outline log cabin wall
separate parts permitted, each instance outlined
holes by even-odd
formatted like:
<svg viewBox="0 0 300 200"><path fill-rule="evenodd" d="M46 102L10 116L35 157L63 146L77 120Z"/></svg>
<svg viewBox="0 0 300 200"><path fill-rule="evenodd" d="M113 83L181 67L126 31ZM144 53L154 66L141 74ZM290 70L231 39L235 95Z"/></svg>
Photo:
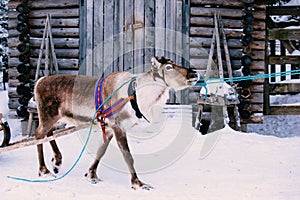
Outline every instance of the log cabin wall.
<svg viewBox="0 0 300 200"><path fill-rule="evenodd" d="M219 13L222 18L227 39L232 67L234 76L241 76L241 72L243 68L248 69L248 75L264 74L265 65L264 61L265 57L265 14L266 6L264 5L256 4L260 1L249 1L235 0L231 1L217 0L191 0L190 17L190 62L191 66L205 70L209 51L212 39L214 27L214 20L213 22L214 13ZM252 81L252 83L242 87L246 92L250 89L251 95L246 98L240 98L242 103L239 109L240 117L242 118L241 123L263 123L263 95L264 89L263 87L264 79L257 79ZM226 71L226 64L224 61L223 65ZM251 29L245 30L246 27ZM243 74L246 75L247 71Z"/></svg>
<svg viewBox="0 0 300 200"><path fill-rule="evenodd" d="M25 1L17 0L10 0L8 5L9 7L9 20L8 18L9 32L8 44L9 46L9 61L8 65L9 81L9 89L8 93L9 99L9 108L12 109L10 117L14 117L16 114L15 110L23 103L26 105L28 98L21 104L19 99L25 96L18 94L17 87L24 84L27 86L31 87L31 91L26 92L32 92L32 87L31 81L27 78L34 80L39 51L43 35L47 13L51 14L51 22L54 45L59 68L59 73L69 74L78 73L79 67L79 0L53 0L49 1L39 0L29 0ZM44 56L43 56L41 68L43 68ZM22 4L25 7L17 7ZM25 74L25 80L21 78ZM26 51L27 46L30 50ZM19 45L22 44L23 48ZM25 55L29 58L23 56Z"/></svg>

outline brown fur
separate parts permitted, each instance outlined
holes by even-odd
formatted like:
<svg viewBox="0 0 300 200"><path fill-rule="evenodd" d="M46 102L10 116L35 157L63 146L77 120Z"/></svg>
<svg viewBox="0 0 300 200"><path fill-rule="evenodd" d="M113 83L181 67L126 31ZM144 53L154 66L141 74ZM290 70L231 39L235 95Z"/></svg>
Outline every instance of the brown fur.
<svg viewBox="0 0 300 200"><path fill-rule="evenodd" d="M77 127L84 123L91 122L94 111L94 90L98 77L93 77L70 75L58 75L40 79L36 85L35 90L35 96L39 118L39 125L36 131L36 138L39 139L53 134L52 131L53 124L62 118L71 119ZM150 108L157 103L163 104L167 98L166 94L171 86L177 89L181 89L188 86L189 75L193 72L174 64L169 60L162 57L155 57L153 61L153 68L152 72L136 75L136 79L137 87L136 91L138 103L141 111L151 122ZM108 142L102 144L97 151L96 157L85 176L94 183L100 180L96 173L98 165L108 146L114 135L131 174L131 178L132 188L139 188L150 189L150 186L140 181L136 173L133 165L134 161L127 143L126 128L125 121L130 119L134 120L137 118L132 113L132 108L128 102L121 111L111 117L107 123L106 129ZM133 74L122 72L117 72L106 77L103 87L103 99L105 99L121 85L132 78ZM57 173L62 162L62 156L54 139L50 143L54 153L54 157L52 160L54 172ZM39 166L39 175L51 174L45 165L43 151L43 143L37 146L38 150ZM128 84L119 90L105 106L105 109L118 99L127 97ZM164 67L170 63L173 67L170 71Z"/></svg>

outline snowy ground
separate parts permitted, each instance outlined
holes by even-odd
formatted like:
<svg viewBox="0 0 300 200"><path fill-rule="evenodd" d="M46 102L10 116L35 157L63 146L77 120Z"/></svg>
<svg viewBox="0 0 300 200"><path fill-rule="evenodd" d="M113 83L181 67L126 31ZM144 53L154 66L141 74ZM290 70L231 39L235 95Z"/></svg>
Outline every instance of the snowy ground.
<svg viewBox="0 0 300 200"><path fill-rule="evenodd" d="M0 188L1 200L28 199L97 199L228 199L293 199L298 200L300 196L300 137L293 137L283 138L259 135L254 133L244 133L236 132L227 127L219 131L203 136L196 132L191 126L190 108L176 109L170 107L158 125L140 130L132 130L129 134L129 144L135 159L135 164L141 180L155 187L150 191L133 191L130 187L130 177L114 141L114 139L97 173L104 182L94 185L85 180L84 174L93 160L93 154L97 141L101 136L93 132L88 148L72 172L64 178L56 182L38 183L30 183L8 179L7 176L13 176L32 179L42 179L37 177L37 158L36 147L27 147L0 154ZM72 165L80 152L88 130L83 130L75 134L59 138L58 143L64 156L63 167L58 177L62 176ZM1 112L6 111L6 101L3 97L4 92L0 91L1 96ZM49 146L45 145L46 160L50 161L52 155ZM13 127L18 127L14 124L9 124ZM9 122L16 123L16 119ZM50 168L50 162L46 163Z"/></svg>

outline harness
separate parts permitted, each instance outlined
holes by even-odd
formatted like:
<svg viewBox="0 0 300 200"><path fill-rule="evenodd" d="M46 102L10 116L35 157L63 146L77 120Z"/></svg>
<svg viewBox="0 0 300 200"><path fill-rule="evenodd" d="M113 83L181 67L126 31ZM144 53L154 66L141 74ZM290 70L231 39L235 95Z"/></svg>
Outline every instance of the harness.
<svg viewBox="0 0 300 200"><path fill-rule="evenodd" d="M103 84L105 80L104 78L100 78L97 82L95 88L95 108L97 111L96 117L100 122L101 129L102 129L104 143L108 143L105 128L105 118L109 118L122 109L129 100L130 102L132 107L135 111L135 113L138 118L142 118L142 117L147 121L149 122L146 117L142 114L139 108L137 103L136 90L136 77L132 78L129 84L128 91L128 97L126 98L121 98L114 103L109 107L105 109L104 110L104 106L101 106L103 102L103 96L102 98L103 92Z"/></svg>

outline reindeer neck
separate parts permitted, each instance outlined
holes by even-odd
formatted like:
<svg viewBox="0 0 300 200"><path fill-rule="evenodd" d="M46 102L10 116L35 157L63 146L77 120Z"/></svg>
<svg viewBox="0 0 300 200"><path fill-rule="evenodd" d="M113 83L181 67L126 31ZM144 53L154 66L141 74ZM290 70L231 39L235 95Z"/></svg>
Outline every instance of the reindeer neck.
<svg viewBox="0 0 300 200"><path fill-rule="evenodd" d="M138 104L140 107L143 114L151 118L148 113L149 113L153 105L158 105L163 106L166 102L169 97L169 88L165 83L163 80L159 79L153 80L152 74L148 72L149 73L145 73L137 75L137 80L136 78L137 84L136 92L137 96Z"/></svg>

